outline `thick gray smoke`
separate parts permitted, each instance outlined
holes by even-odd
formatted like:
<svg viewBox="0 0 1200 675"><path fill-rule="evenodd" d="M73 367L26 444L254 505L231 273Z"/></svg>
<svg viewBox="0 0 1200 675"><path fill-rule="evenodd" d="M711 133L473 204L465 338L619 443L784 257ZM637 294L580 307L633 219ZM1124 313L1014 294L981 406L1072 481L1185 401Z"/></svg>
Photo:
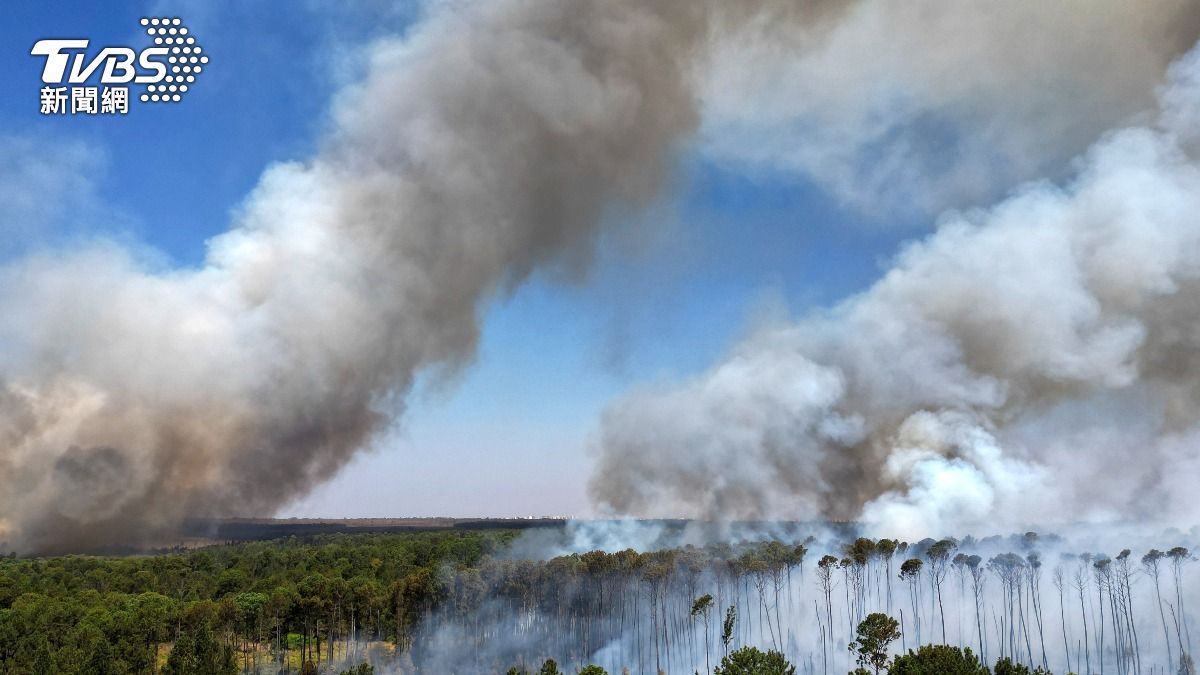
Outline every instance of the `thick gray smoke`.
<svg viewBox="0 0 1200 675"><path fill-rule="evenodd" d="M707 372L688 381L643 389L612 405L603 419L599 463L590 488L599 502L617 511L691 517L859 518L892 536L913 537L1033 522L1119 520L1192 524L1199 514L1192 494L1200 474L1196 450L1200 432L1200 194L1200 49L1174 63L1160 95L1160 111L1144 124L1107 133L1076 163L1077 175L1067 184L1031 183L994 207L946 215L933 235L904 249L884 277L867 291L823 312L759 331Z"/></svg>
<svg viewBox="0 0 1200 675"><path fill-rule="evenodd" d="M188 516L270 512L329 477L398 417L415 376L424 369L461 367L474 353L479 305L549 264L583 271L609 204L641 204L655 195L678 143L698 130L705 102L717 124L733 115L750 125L761 111L721 105L716 94L736 92L721 65L760 61L759 45L776 45L772 63L798 59L813 90L797 97L835 101L816 121L854 110L872 120L879 76L842 84L835 77L847 64L840 41L861 30L866 3L732 5L724 2L604 0L437 3L406 39L375 45L368 75L334 100L333 127L316 158L269 168L228 232L213 240L199 269L162 269L136 249L102 242L27 257L0 269L0 536L22 550L62 550L152 537ZM687 434L661 437L648 449L639 433L654 412L695 411L693 392L731 421L695 448L711 461L738 447L761 449L716 491L734 514L755 497L816 512L823 504L856 505L882 489L862 453L886 454L863 440L908 418L912 408L887 399L894 390L913 402L943 403L963 412L1013 411L1017 395L1049 394L1055 379L1021 393L998 372L962 373L979 364L1006 366L1010 348L982 349L961 366L950 336L909 353L917 332L936 338L956 307L928 308L927 324L904 302L918 302L915 280L895 279L819 323L825 328L782 331L744 348L745 358L717 371L712 382L656 402L624 424L621 408L609 416L611 453L597 494L620 508L642 508L687 480L670 475ZM1039 35L1036 69L1016 58L1017 76L997 77L1023 48L1002 31L924 46L911 72L923 72L907 117L935 107L954 120L967 100L1003 100L1054 88L1038 100L1059 119L1092 105L1091 124L1107 124L1139 108L1168 60L1181 49L1199 11L1183 2L1164 4L1144 18L1120 2L1088 14L1108 19L1064 26L1067 14L1032 3L1013 5L1024 31ZM1089 321L1086 308L1047 309L1048 329L1083 330L1082 353L1070 353L1080 387L1105 355L1118 360L1129 342L1186 340L1186 335L1140 335L1136 317L1108 326L1107 304ZM942 75L933 65L975 55L982 44L995 54L990 75L969 86L931 87ZM891 7L888 29L912 32L899 46L914 46L927 29L925 9L907 2ZM997 139L1022 126L1003 105L993 115L972 105L962 121L988 123ZM818 498L763 495L756 485L786 475L791 493L817 486ZM888 304L877 317L896 317L898 333L839 334L874 325L870 304ZM1093 56L1117 51L1125 55L1104 70L1113 90L1093 88ZM912 421L906 431L950 434L958 419L935 413L924 426ZM1021 141L1040 166L1062 159L1062 148ZM856 448L839 462L794 441L817 438L816 448ZM1134 313L1153 304L1119 295L1101 300ZM1136 366L1122 362L1104 377L1115 384L1130 381ZM1147 132L1127 139L1166 152L1169 140ZM683 477L698 478L708 462L699 456ZM966 312L960 321L981 333L994 333ZM901 143L916 119L887 132ZM877 142L846 151L869 159ZM813 105L806 108L793 114L811 126ZM1179 365L1162 353L1164 378ZM1050 334L1042 351L1063 347ZM820 365L800 353L829 357ZM884 360L903 353L908 365Z"/></svg>
<svg viewBox="0 0 1200 675"><path fill-rule="evenodd" d="M23 260L2 270L0 304L0 512L18 547L43 551L148 537L190 515L269 512L331 475L398 414L416 372L426 366L457 366L471 357L477 340L479 303L551 262L576 267L586 261L606 204L614 200L636 203L654 195L675 140L695 129L696 115L684 68L702 16L682 3L604 2L495 2L436 11L404 43L378 45L366 80L336 99L335 129L312 161L271 167L247 202L233 229L212 241L205 265L195 270L154 270L118 246L97 246Z"/></svg>

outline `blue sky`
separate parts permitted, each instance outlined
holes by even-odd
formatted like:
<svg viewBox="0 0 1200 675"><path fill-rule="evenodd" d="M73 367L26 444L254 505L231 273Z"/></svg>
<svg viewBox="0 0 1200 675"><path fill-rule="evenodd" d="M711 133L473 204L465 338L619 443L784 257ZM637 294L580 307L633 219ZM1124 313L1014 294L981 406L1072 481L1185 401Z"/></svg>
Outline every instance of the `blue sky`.
<svg viewBox="0 0 1200 675"><path fill-rule="evenodd" d="M646 212L622 216L609 231L591 275L578 283L540 276L484 309L482 344L476 362L450 382L429 383L418 389L399 428L312 496L284 510L283 515L358 516L581 514L586 508L587 444L605 403L631 387L701 371L763 312L803 312L867 287L906 236L919 232L920 222L887 223L846 208L796 174L717 165L694 148L684 149L668 192ZM100 232L156 250L164 267L194 266L203 259L206 239L227 229L231 215L270 163L311 156L322 135L331 94L358 74L357 49L375 36L402 32L420 11L411 4L362 3L349 12L337 4L252 2L101 4L78 2L19 3L8 6L0 30L0 80L7 88L0 105L0 180L23 191L34 164L43 168L35 187L46 192L35 212L8 204L0 185L0 228L10 230L0 256L13 256L31 248L62 246ZM42 61L27 53L36 39L87 36L93 43L143 45L138 18L156 14L183 17L213 60L183 103L167 106L132 105L128 117L41 116L37 108Z"/></svg>

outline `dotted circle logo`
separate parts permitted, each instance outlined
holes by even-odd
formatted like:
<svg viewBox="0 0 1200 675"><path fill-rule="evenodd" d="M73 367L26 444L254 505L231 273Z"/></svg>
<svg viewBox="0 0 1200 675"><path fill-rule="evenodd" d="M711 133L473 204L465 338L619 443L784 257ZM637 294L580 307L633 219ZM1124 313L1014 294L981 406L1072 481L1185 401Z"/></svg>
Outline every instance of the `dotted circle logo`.
<svg viewBox="0 0 1200 675"><path fill-rule="evenodd" d="M178 17L171 18L145 17L140 19L140 23L152 38L155 45L168 49L167 66L167 74L159 83L147 85L145 91L139 97L142 102L159 102L163 103L180 102L209 62L209 58L194 36Z"/></svg>

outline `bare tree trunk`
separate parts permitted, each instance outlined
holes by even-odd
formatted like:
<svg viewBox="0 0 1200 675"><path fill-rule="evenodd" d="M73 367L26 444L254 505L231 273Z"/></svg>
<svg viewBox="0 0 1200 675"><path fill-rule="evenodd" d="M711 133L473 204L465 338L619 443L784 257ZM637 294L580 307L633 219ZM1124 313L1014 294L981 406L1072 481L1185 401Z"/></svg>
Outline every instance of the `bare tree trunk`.
<svg viewBox="0 0 1200 675"><path fill-rule="evenodd" d="M1099 629L1099 655L1098 653L1100 671L1103 673L1104 667L1104 611L1102 589L1098 575L1097 578L1098 602L1099 619L1098 623Z"/></svg>
<svg viewBox="0 0 1200 675"><path fill-rule="evenodd" d="M1090 658L1089 633L1086 608L1084 601L1084 594L1082 581L1080 581L1081 577L1077 577L1079 596L1080 600L1082 623L1083 621L1084 647L1085 661L1088 675L1091 673Z"/></svg>
<svg viewBox="0 0 1200 675"><path fill-rule="evenodd" d="M1168 627L1163 609L1163 604L1159 581L1159 577L1156 570L1152 575L1155 586L1156 597L1164 634L1164 641L1168 654L1167 667L1169 668L1174 662L1173 653L1172 653Z"/></svg>
<svg viewBox="0 0 1200 675"><path fill-rule="evenodd" d="M1136 630L1136 623L1133 616L1132 593L1130 578L1130 574L1127 566L1123 566L1122 573L1125 589L1129 629L1133 638L1135 665L1136 670L1140 673L1142 668L1140 658L1140 645Z"/></svg>
<svg viewBox="0 0 1200 675"><path fill-rule="evenodd" d="M1179 608L1178 613L1178 621L1183 625L1183 633L1186 637L1188 647L1187 651L1189 655L1192 653L1192 646L1183 599L1181 577L1181 569L1182 563L1181 559L1175 558L1172 563L1176 588L1177 602ZM1182 639L1180 643L1182 646Z"/></svg>
<svg viewBox="0 0 1200 675"><path fill-rule="evenodd" d="M1060 615L1063 641L1064 645L1064 655L1066 663L1066 667L1064 673L1070 671L1070 660L1069 643L1065 618L1065 613L1063 581L1062 573L1060 569L1056 569L1055 573L1054 582L1058 592L1060 604Z"/></svg>
<svg viewBox="0 0 1200 675"><path fill-rule="evenodd" d="M1023 584L1020 583L1020 578L1018 575L1017 580L1017 592L1019 619L1022 633L1025 642L1027 662L1031 667L1033 657L1027 623L1024 616L1024 604L1023 599L1024 593Z"/></svg>

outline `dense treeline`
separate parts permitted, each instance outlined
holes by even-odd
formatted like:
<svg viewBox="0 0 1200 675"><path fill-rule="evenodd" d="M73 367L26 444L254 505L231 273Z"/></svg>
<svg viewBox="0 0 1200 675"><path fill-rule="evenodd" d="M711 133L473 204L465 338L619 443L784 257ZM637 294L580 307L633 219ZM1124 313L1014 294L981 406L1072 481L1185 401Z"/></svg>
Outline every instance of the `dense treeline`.
<svg viewBox="0 0 1200 675"><path fill-rule="evenodd" d="M570 674L592 663L614 673L715 672L744 646L757 646L786 658L802 673L826 675L855 669L854 656L846 650L865 618L879 613L898 617L896 632L902 654L933 643L975 650L983 663L1067 672L1139 673L1189 671L1191 639L1183 572L1193 557L1185 547L1115 555L1065 552L1061 541L1030 534L1005 539L900 541L886 539L718 544L653 552L594 552L536 560L506 558L515 531L330 536L224 546L164 555L122 558L78 557L0 560L0 664L5 673L137 673L334 672L366 662L400 673L538 672L551 658Z"/></svg>
<svg viewBox="0 0 1200 675"><path fill-rule="evenodd" d="M372 642L393 642L438 602L444 570L469 569L516 537L516 532L445 533L398 535L344 535L250 543L167 555L118 558L82 556L0 560L0 671L7 673L155 673L164 665L169 646L184 636L189 644L209 631L230 649L239 669L297 669L309 661L319 668L330 662L366 658L354 650Z"/></svg>

